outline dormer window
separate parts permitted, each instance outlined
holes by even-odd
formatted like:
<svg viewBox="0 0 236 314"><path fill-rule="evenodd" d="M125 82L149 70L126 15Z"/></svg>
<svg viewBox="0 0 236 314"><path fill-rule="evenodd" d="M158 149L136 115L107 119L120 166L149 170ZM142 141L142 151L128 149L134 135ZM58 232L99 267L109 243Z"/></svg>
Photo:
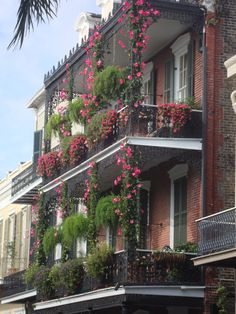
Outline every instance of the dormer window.
<svg viewBox="0 0 236 314"><path fill-rule="evenodd" d="M97 6L101 7L102 13L102 19L107 20L113 13L113 11L115 7L117 4L121 4L122 1L120 0L96 0L96 2Z"/></svg>

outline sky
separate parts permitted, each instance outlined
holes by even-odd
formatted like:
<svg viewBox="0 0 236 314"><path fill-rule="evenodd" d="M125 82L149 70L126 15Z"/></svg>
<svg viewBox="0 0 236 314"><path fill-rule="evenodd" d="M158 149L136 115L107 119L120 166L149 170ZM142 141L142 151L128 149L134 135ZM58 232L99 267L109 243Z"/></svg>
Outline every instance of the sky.
<svg viewBox="0 0 236 314"><path fill-rule="evenodd" d="M51 70L53 66L57 66L59 60L61 60L77 43L79 36L74 27L76 20L81 12L89 12L100 13L100 9L96 5L96 0L80 1L82 0L62 0L58 10L57 17L45 24L40 24L26 37L22 49L17 48L9 50L6 49L13 36L13 32L16 21L16 16L17 10L20 0L1 0L0 3L0 179L4 178L8 171L16 169L20 162L27 161L32 158L33 142L33 134L35 121L34 112L30 109L26 109L26 104L37 92L43 85L44 74Z"/></svg>

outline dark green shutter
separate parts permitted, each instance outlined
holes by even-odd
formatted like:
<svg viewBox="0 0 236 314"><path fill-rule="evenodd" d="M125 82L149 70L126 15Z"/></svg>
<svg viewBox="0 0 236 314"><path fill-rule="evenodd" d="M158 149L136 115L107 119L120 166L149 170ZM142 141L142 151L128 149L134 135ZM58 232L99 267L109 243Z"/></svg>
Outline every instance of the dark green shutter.
<svg viewBox="0 0 236 314"><path fill-rule="evenodd" d="M42 139L42 130L38 130L40 131L35 131L34 134L34 144L33 149L34 147L33 152L33 164L35 168L37 166L37 162L40 155L41 155Z"/></svg>

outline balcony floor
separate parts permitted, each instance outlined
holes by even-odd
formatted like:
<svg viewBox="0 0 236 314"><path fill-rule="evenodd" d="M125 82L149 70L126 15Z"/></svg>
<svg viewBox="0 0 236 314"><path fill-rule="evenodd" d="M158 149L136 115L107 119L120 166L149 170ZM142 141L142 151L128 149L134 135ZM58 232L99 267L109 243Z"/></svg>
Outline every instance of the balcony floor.
<svg viewBox="0 0 236 314"><path fill-rule="evenodd" d="M195 266L199 266L203 265L208 266L225 267L236 268L236 248L233 249L227 250L226 250L219 252L214 253L201 256L197 257L192 259L194 263Z"/></svg>

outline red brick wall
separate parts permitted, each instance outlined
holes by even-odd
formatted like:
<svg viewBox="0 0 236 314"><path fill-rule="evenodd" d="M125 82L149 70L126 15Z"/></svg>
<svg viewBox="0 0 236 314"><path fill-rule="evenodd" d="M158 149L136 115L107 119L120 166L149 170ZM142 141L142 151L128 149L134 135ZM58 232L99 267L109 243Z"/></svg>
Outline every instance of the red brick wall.
<svg viewBox="0 0 236 314"><path fill-rule="evenodd" d="M151 177L150 221L149 232L149 249L159 249L170 244L170 206L171 180L170 182L168 171L178 163L174 162L167 162L154 169L152 169L150 173ZM187 241L197 242L197 227L195 221L196 219L200 218L201 194L200 196L201 186L200 172L199 168L189 165L189 169L187 177Z"/></svg>

